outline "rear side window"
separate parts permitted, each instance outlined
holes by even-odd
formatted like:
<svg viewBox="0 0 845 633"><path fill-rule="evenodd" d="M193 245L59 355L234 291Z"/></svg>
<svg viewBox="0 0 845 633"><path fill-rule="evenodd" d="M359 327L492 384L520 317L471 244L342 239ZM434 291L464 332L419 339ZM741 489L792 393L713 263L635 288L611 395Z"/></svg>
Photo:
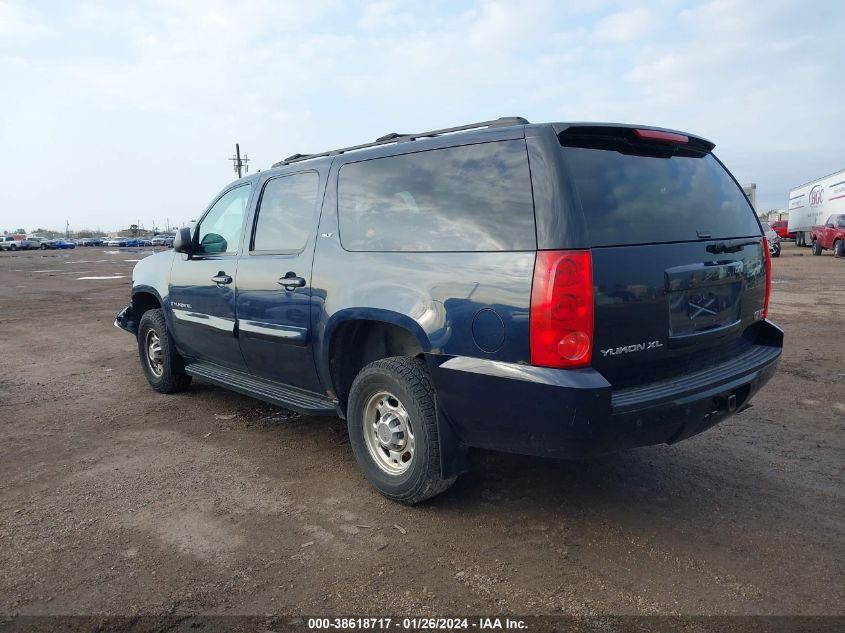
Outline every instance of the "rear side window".
<svg viewBox="0 0 845 633"><path fill-rule="evenodd" d="M318 174L314 171L271 179L265 184L261 197L251 251L288 252L299 252L305 247L313 227L318 185Z"/></svg>
<svg viewBox="0 0 845 633"><path fill-rule="evenodd" d="M524 140L510 140L407 154L346 164L340 169L338 185L338 207L340 239L344 248L353 251L515 251L536 249L533 203L526 149Z"/></svg>
<svg viewBox="0 0 845 633"><path fill-rule="evenodd" d="M602 148L568 146L563 149L574 185L581 202L592 246L623 245L755 236L761 233L750 205L743 192L717 160L710 153L689 151L646 154L628 153Z"/></svg>

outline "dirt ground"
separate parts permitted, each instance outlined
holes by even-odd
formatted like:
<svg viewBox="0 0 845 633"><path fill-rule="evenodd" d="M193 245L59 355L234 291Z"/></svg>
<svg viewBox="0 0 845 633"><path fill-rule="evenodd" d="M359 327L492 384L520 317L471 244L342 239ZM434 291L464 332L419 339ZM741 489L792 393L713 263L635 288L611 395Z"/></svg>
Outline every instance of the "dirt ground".
<svg viewBox="0 0 845 633"><path fill-rule="evenodd" d="M197 381L186 393L168 397L150 390L142 374L133 338L112 326L115 313L128 302L132 267L146 252L97 248L0 254L0 333L3 342L0 381L0 614L420 614L843 614L845 602L845 358L844 262L787 244L775 263L771 316L787 332L784 356L776 376L753 401L753 407L710 431L674 446L655 446L579 463L488 453L449 492L418 508L405 508L383 499L358 475L341 420L305 417Z"/></svg>

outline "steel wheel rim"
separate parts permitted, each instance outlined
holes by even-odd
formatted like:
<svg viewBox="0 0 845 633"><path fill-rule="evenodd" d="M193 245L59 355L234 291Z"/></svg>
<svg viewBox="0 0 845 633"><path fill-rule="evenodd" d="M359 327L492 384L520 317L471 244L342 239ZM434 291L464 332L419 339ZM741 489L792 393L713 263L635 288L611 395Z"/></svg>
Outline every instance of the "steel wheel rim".
<svg viewBox="0 0 845 633"><path fill-rule="evenodd" d="M379 391L369 398L364 408L363 425L363 432L368 451L373 460L382 471L391 476L397 476L405 473L412 466L415 448L415 440L409 416L404 406L396 396L386 391Z"/></svg>
<svg viewBox="0 0 845 633"><path fill-rule="evenodd" d="M148 366L153 374L158 377L162 375L164 367L163 356L160 338L154 330L147 331L145 339L145 347Z"/></svg>

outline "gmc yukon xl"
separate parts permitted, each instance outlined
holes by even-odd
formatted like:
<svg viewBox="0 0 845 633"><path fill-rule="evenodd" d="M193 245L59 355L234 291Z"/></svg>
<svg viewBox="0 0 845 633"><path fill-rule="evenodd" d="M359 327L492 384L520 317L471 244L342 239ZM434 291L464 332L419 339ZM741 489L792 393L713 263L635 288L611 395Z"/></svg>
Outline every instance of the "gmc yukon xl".
<svg viewBox="0 0 845 633"><path fill-rule="evenodd" d="M413 504L444 491L466 467L467 449L475 447L543 456L580 456L660 443L674 443L701 432L742 409L772 375L781 354L783 334L767 317L771 274L768 244L742 188L713 154L714 144L694 135L652 127L585 123L532 124L515 117L423 133L387 135L372 143L309 155L298 154L226 186L207 208L193 230L180 229L172 250L145 258L134 268L131 302L116 318L116 325L136 336L142 366L151 387L166 394L187 388L193 377L306 414L345 417L354 456L367 480L387 498Z"/></svg>

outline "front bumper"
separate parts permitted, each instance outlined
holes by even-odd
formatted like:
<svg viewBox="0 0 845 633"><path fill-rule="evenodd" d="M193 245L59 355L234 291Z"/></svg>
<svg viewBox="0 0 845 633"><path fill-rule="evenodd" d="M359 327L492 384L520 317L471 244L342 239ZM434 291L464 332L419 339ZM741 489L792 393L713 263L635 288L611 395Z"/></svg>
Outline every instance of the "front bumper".
<svg viewBox="0 0 845 633"><path fill-rule="evenodd" d="M137 335L138 327L138 322L131 303L117 314L114 323L115 326L134 335Z"/></svg>
<svg viewBox="0 0 845 633"><path fill-rule="evenodd" d="M533 455L579 457L639 446L676 442L702 432L748 406L749 400L771 377L782 354L783 331L769 322L762 322L756 342L750 350L725 363L674 379L625 390L615 390L600 373L592 369L560 370L465 357L430 357L438 402L460 440L468 446Z"/></svg>

